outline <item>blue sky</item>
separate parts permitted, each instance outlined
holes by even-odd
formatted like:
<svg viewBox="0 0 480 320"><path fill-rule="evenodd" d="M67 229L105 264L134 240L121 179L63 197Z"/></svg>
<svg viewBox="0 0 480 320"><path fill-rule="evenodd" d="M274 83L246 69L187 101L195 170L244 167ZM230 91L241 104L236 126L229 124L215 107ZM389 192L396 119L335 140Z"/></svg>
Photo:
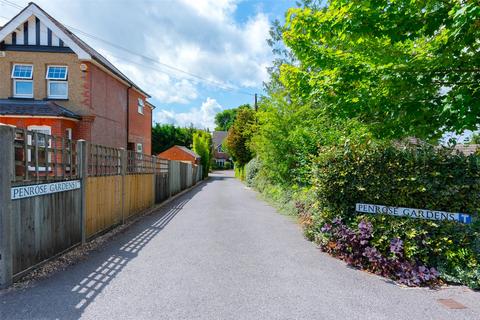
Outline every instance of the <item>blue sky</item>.
<svg viewBox="0 0 480 320"><path fill-rule="evenodd" d="M216 112L246 103L253 103L253 93L262 93L262 82L268 79L266 68L272 60L271 51L266 42L271 21L283 18L286 10L296 4L293 0L110 0L37 0L36 3L107 57L134 81L152 95L151 102L157 106L153 121L183 125L193 124L197 127L213 127L213 118ZM0 26L20 11L5 1L0 0ZM109 42L129 49L133 54L92 38L92 35ZM201 80L168 67L164 64L202 77L208 80ZM23 7L29 4L27 0L8 0Z"/></svg>

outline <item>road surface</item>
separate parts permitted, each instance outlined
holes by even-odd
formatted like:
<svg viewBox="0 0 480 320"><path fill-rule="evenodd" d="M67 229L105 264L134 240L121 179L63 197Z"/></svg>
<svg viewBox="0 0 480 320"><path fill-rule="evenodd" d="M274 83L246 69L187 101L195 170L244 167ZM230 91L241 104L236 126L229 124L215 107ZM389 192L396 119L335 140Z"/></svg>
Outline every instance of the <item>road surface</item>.
<svg viewBox="0 0 480 320"><path fill-rule="evenodd" d="M298 225L290 218L279 214L271 207L259 199L257 194L232 177L230 172L212 174L211 179L140 221L98 251L91 253L88 259L37 283L33 287L0 293L0 319L250 319L469 319L480 319L480 294L461 287L438 290L402 288L376 276L349 268L342 262L322 253L311 243L305 240ZM451 310L439 303L437 299L453 299L467 308Z"/></svg>

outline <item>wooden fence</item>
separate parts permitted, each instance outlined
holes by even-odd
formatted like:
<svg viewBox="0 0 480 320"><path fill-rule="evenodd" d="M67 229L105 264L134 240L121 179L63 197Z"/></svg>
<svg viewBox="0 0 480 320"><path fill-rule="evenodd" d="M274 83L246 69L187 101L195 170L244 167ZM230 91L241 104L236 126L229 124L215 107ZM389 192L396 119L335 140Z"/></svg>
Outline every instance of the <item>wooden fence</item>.
<svg viewBox="0 0 480 320"><path fill-rule="evenodd" d="M124 150L96 145L83 141L75 141L0 125L0 287L5 287L11 284L13 280L43 262L105 232L176 194L196 184L202 177L202 167Z"/></svg>

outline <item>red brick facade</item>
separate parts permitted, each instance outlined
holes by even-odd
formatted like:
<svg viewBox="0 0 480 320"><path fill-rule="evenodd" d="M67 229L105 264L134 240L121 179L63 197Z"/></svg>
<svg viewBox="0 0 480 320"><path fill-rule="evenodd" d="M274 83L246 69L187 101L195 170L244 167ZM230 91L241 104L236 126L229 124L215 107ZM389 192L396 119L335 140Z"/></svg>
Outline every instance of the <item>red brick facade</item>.
<svg viewBox="0 0 480 320"><path fill-rule="evenodd" d="M200 159L198 156L196 157L189 152L184 151L181 146L172 146L172 147L161 153L157 155L159 157L170 160L174 160L186 162L190 162L190 163L199 165L200 163Z"/></svg>
<svg viewBox="0 0 480 320"><path fill-rule="evenodd" d="M129 110L128 114L129 120L128 137L129 149L136 150L138 144L142 144L143 153L151 154L151 137L152 115L153 111L151 105L147 103L144 95L133 89L129 89ZM143 101L142 113L139 109L139 98Z"/></svg>
<svg viewBox="0 0 480 320"><path fill-rule="evenodd" d="M72 129L72 132L76 132L79 122L66 119L35 118L22 118L4 117L0 116L0 123L9 125L13 125L17 127L27 129L32 126L42 127L46 126L50 127L51 135L64 137L67 138L66 131L67 133L67 129Z"/></svg>

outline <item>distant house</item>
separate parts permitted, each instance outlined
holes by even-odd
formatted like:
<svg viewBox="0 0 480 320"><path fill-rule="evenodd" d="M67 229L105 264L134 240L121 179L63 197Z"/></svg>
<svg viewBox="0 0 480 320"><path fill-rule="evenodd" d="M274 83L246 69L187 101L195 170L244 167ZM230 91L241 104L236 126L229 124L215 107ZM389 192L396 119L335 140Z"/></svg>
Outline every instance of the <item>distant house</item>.
<svg viewBox="0 0 480 320"><path fill-rule="evenodd" d="M147 154L151 154L151 130L153 106L147 100L150 96L97 51L82 40L34 3L31 3L0 29L0 122L36 132L73 139L84 139L93 143L112 147L128 149Z"/></svg>
<svg viewBox="0 0 480 320"><path fill-rule="evenodd" d="M225 166L226 161L227 162L231 162L231 158L230 156L226 151L223 145L223 143L227 136L228 131L214 131L212 137L213 149L213 159L217 166L221 167Z"/></svg>
<svg viewBox="0 0 480 320"><path fill-rule="evenodd" d="M185 162L187 162L198 165L200 164L201 157L193 151L184 146L175 145L168 149L158 154L157 156L166 159L171 160L175 160Z"/></svg>

